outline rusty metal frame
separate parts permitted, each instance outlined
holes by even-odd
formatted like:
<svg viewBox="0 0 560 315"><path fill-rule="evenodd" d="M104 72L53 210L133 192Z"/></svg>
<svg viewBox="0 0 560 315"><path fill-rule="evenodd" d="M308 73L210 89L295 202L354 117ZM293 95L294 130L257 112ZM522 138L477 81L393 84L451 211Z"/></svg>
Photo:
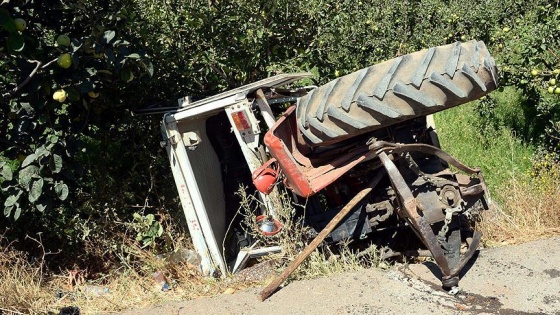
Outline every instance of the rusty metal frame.
<svg viewBox="0 0 560 315"><path fill-rule="evenodd" d="M264 137L264 141L272 156L280 166L284 177L284 182L287 187L302 197L309 197L332 183L349 170L358 164L374 158L379 158L380 163L379 167L384 167L397 194L401 207L397 212L399 216L408 222L420 239L432 254L443 275L443 283L456 277L475 252L480 242L481 235L479 231L474 231L472 239L468 240L469 248L467 252L462 255L456 265L450 266L438 239L427 219L421 215L419 204L405 180L393 161L403 154L410 152L417 152L436 156L461 171L478 179L476 184L460 188L463 196L482 195L489 204L489 195L483 178L480 169L468 167L437 147L430 145L418 143L408 144L399 144L371 139L363 145L358 145L343 151L331 160L325 160L315 163L305 156L297 142L297 128L295 124L294 107L290 107L284 114L270 129ZM424 174L425 176L436 177L444 174ZM447 170L446 175L452 174Z"/></svg>
<svg viewBox="0 0 560 315"><path fill-rule="evenodd" d="M376 152L388 174L393 187L397 193L402 207L399 215L410 222L413 229L432 254L443 275L442 282L457 276L465 265L471 259L479 245L482 234L478 231L474 232L469 248L461 257L459 262L454 266L450 266L438 241L430 225L427 221L418 211L418 204L409 187L394 163L387 154L397 154L415 151L438 156L441 159L461 170L472 175L476 175L480 180L480 186L487 194L487 190L479 168L472 169L457 160L447 153L436 147L425 144L397 144L373 139L368 143L370 149Z"/></svg>
<svg viewBox="0 0 560 315"><path fill-rule="evenodd" d="M295 118L295 106L291 106L277 121L264 136L264 143L270 151L271 156L277 160L284 175L285 175L284 184L298 195L304 197L309 197L332 183L352 168L361 163L374 156L375 152L371 150L365 145L361 145L327 162L314 164L310 159L305 156L305 152L301 152L296 137L298 133Z"/></svg>

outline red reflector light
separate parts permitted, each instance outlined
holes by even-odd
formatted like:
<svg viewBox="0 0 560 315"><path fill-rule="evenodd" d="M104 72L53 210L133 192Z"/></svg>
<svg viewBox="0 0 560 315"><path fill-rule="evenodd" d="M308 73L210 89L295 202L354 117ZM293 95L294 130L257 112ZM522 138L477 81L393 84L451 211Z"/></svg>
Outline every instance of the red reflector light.
<svg viewBox="0 0 560 315"><path fill-rule="evenodd" d="M251 127L248 119L245 113L245 111L241 110L242 111L232 112L231 116L232 116L234 123L238 131L239 130L240 131L249 129Z"/></svg>

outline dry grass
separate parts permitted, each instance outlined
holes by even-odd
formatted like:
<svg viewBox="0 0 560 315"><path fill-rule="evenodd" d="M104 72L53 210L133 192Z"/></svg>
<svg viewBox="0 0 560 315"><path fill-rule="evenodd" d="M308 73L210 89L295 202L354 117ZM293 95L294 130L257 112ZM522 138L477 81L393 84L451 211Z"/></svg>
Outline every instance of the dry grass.
<svg viewBox="0 0 560 315"><path fill-rule="evenodd" d="M83 276L84 271L76 270L68 270L57 274L43 275L43 261L39 261L34 264L29 263L26 256L7 245L1 245L0 250L0 314L42 314L51 313L58 314L63 307L73 306L79 308L81 314L101 314L137 308L143 308L166 302L192 299L204 296L213 296L224 292L246 288L250 283L238 281L234 279L215 279L203 277L191 266L185 263L174 264L166 262L149 252L136 247L129 248L142 263L142 266L128 264L125 260L122 267L103 277L92 282L87 282ZM155 270L163 271L171 287L169 291L163 292L160 286L154 282L152 275ZM96 295L86 290L93 286L109 290L107 294Z"/></svg>
<svg viewBox="0 0 560 315"><path fill-rule="evenodd" d="M307 279L330 275L343 272L357 271L365 268L377 266L380 262L380 256L375 246L373 246L366 250L367 253L358 255L354 252L345 244L341 245L338 253L334 253L327 247L314 251L306 261L296 270L292 276L292 279Z"/></svg>
<svg viewBox="0 0 560 315"><path fill-rule="evenodd" d="M34 265L29 264L22 253L5 248L0 257L0 314L42 314L51 313L58 314L62 308L72 306L78 308L81 314L101 314L112 313L129 309L146 308L162 303L187 300L207 296L213 296L223 293L230 293L256 285L263 286L264 282L245 282L232 277L224 279L214 279L201 276L188 265L166 265L145 251L148 264L160 266L167 276L172 289L163 293L160 286L156 285L150 275L134 268L124 267L101 279L88 284L76 278L74 272L68 271L58 275L41 276L41 263ZM339 255L315 252L306 264L301 267L292 279L308 278L361 268L363 260L347 251L342 251ZM109 294L93 295L82 290L89 285L110 289Z"/></svg>
<svg viewBox="0 0 560 315"><path fill-rule="evenodd" d="M544 237L560 234L560 217L557 213L557 208L560 204L560 165L550 155L540 156L534 146L523 141L515 135L515 131L504 122L524 112L517 91L510 89L502 93L492 93L499 100L492 113L497 120L497 127L481 118L475 103L440 112L435 117L442 148L469 166L476 166L481 168L496 204L486 213L480 229L484 232L483 241L489 246L524 242Z"/></svg>
<svg viewBox="0 0 560 315"><path fill-rule="evenodd" d="M0 310L7 314L32 313L46 313L49 309L49 305L55 304L54 294L49 294L49 290L44 285L41 266L35 266L28 263L22 253L4 247L0 254L0 293Z"/></svg>
<svg viewBox="0 0 560 315"><path fill-rule="evenodd" d="M293 204L292 199L288 197L288 192L280 190L272 194L271 198L276 211L275 215L283 225L283 230L277 235L267 238L257 231L254 213L257 213L255 208L265 206L256 197L246 194L244 189L240 189L238 193L241 197L241 204L240 211L245 217L245 225L252 228L248 232L263 244L280 245L284 251L280 254L268 256L263 259L271 259L279 262L276 267L281 270L296 258L296 257L315 236L309 227L303 226L302 217L295 215L303 211L304 205ZM340 243L336 248L336 253L328 246L323 246L313 252L309 258L289 277L293 280L310 278L357 270L367 267L376 266L380 261L378 252L373 245L366 252L359 257L352 250L349 243Z"/></svg>
<svg viewBox="0 0 560 315"><path fill-rule="evenodd" d="M560 164L551 162L547 156L543 161L539 162L528 174L507 181L498 191L501 204L494 204L491 210L486 214L481 226L486 244L490 246L519 243L556 235L560 235L560 217L557 210L560 205Z"/></svg>
<svg viewBox="0 0 560 315"><path fill-rule="evenodd" d="M249 281L245 278L229 276L224 279L215 279L201 276L191 265L184 263L175 264L165 261L149 251L142 249L133 241L123 239L121 246L123 250L120 256L121 267L94 281L85 281L90 277L85 270L69 270L47 275L43 274L44 265L43 261L30 264L24 254L13 249L0 237L0 309L5 314L38 314L53 313L58 314L61 308L70 306L77 307L81 314L98 314L111 313L129 309L144 308L163 303L233 292L250 286L263 285L272 278ZM361 257L357 257L346 244L342 244L339 251L333 253L327 246L316 252L292 275L291 279L309 278L358 269L378 264L379 260L374 248ZM273 245L281 245L284 249L284 253L264 257L275 263L274 267L279 271L293 260L310 239L305 234L300 221L294 218L295 210L284 194L277 201L285 205L277 215L283 223L283 231L274 237L264 238L255 230L249 231L264 244ZM246 225L252 228L256 228L253 215L249 215L259 203L256 199L250 196L243 196L244 200L240 212L246 215ZM172 289L165 292L153 280L153 273L156 269L163 271ZM109 294L96 295L86 292L85 288L92 285L101 288L108 288Z"/></svg>
<svg viewBox="0 0 560 315"><path fill-rule="evenodd" d="M79 270L68 270L55 274L44 275L44 264L42 260L30 263L24 254L15 250L0 236L0 310L2 314L43 314L51 312L57 314L62 307L73 306L79 308L81 314L102 314L137 308L146 308L157 304L220 294L225 292L229 293L255 285L263 285L263 282L250 282L230 276L225 279L204 278L189 264L174 264L161 259L149 251L141 249L132 241L123 240L122 267L89 284L109 289L109 293L95 297L83 291L88 275ZM560 234L560 218L556 211L560 203L560 164L543 161L527 174L513 178L497 191L500 203L487 212L481 226L487 246L519 243ZM292 276L291 280L323 276L378 265L380 260L374 246L360 257L353 252L347 244L342 244L335 253L328 246L315 251ZM284 246L284 253L265 258L275 260L277 270L283 269L302 249L308 241L300 222L293 217L296 210L285 198L279 201L284 205L281 212L276 214L284 224L284 231L273 238L261 239L264 244ZM155 283L151 275L157 270L163 271L172 287L170 291L164 292ZM239 213L248 210L252 213L259 203L250 196L244 196L244 204ZM247 226L255 227L252 217L246 213ZM253 230L257 238L262 236ZM40 247L40 240L35 240Z"/></svg>

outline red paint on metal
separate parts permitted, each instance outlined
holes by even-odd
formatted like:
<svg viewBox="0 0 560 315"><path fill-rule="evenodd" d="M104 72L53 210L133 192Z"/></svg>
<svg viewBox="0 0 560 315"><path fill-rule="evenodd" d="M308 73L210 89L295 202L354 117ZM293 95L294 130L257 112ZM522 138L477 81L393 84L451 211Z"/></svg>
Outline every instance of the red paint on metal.
<svg viewBox="0 0 560 315"><path fill-rule="evenodd" d="M303 197L309 197L332 183L352 168L375 153L364 143L363 146L337 154L332 160L318 159L318 163L308 158L302 159L301 157L309 154L302 154L302 152L310 152L309 148L302 145L298 142L296 138L299 133L296 122L295 111L295 106L291 106L283 115L272 127L265 135L264 140L265 145L269 148L271 154L278 162L280 171L285 175L284 182L286 186L297 194ZM297 162L294 157L298 157Z"/></svg>
<svg viewBox="0 0 560 315"><path fill-rule="evenodd" d="M310 183L306 177L300 170L298 165L293 158L291 153L282 139L278 135L282 135L291 140L296 133L293 125L288 119L293 113L296 107L292 105L265 135L264 142L269 149L271 154L278 162L282 171L286 177L284 182L287 187L291 189L297 194L301 196L306 197L313 195L315 192L312 188ZM292 143L290 140L290 146Z"/></svg>
<svg viewBox="0 0 560 315"><path fill-rule="evenodd" d="M252 175L252 180L257 190L267 195L271 193L278 179L279 175L278 171L278 167L274 158L273 158L254 171Z"/></svg>

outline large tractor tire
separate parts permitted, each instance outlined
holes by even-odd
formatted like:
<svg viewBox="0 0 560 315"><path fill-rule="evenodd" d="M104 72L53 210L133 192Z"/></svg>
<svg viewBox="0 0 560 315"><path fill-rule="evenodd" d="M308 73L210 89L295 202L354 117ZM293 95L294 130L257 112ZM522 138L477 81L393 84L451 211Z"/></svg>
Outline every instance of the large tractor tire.
<svg viewBox="0 0 560 315"><path fill-rule="evenodd" d="M313 146L330 145L345 139L404 121L436 112L477 99L495 89L498 85L497 69L494 61L483 42L473 40L465 43L457 43L431 48L395 58L341 77L313 90L298 100L296 115L299 128L307 142Z"/></svg>

